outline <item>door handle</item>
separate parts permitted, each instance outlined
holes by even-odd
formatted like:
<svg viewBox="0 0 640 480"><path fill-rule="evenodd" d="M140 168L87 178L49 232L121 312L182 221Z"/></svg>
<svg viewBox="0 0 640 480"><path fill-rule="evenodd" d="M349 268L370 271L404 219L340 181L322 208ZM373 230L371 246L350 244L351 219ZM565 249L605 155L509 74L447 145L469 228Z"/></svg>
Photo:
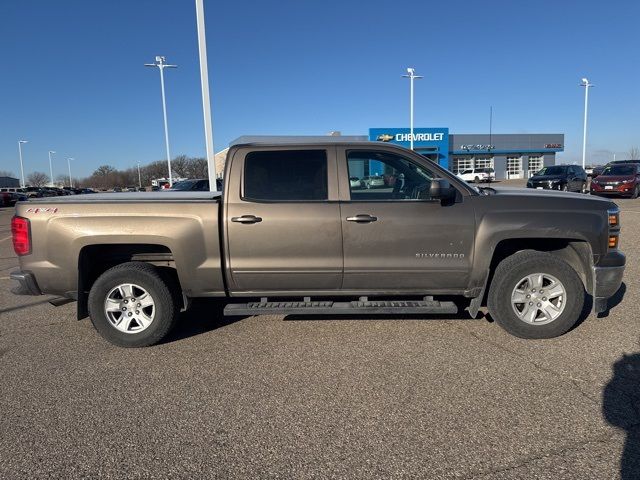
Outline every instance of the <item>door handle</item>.
<svg viewBox="0 0 640 480"><path fill-rule="evenodd" d="M377 221L377 217L367 214L358 214L358 215L347 217L346 220L351 222L362 223L369 223Z"/></svg>
<svg viewBox="0 0 640 480"><path fill-rule="evenodd" d="M242 215L244 216L236 217L232 217L231 220L233 222L246 224L250 224L257 223L262 221L262 219L263 218L252 215Z"/></svg>

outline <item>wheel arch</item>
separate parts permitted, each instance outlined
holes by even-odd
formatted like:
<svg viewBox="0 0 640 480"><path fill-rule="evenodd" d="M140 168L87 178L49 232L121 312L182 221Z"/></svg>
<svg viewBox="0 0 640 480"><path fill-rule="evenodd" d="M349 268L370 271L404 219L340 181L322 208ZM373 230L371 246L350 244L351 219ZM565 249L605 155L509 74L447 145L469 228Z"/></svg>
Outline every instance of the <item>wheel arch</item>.
<svg viewBox="0 0 640 480"><path fill-rule="evenodd" d="M117 265L133 261L146 263L156 266L163 274L169 283L173 283L173 287L178 289L181 296L182 290L172 251L166 245L142 243L133 243L129 244L94 244L84 246L80 251L78 257L77 313L78 320L88 317L88 301L89 291L98 277L107 270Z"/></svg>
<svg viewBox="0 0 640 480"><path fill-rule="evenodd" d="M575 270L582 282L585 289L590 294L593 290L593 276L592 272L593 258L591 246L587 241L577 239L539 238L518 238L501 240L494 249L490 264L484 292L483 304L486 304L488 291L496 269L501 261L518 252L527 250L544 252L552 254L562 259Z"/></svg>

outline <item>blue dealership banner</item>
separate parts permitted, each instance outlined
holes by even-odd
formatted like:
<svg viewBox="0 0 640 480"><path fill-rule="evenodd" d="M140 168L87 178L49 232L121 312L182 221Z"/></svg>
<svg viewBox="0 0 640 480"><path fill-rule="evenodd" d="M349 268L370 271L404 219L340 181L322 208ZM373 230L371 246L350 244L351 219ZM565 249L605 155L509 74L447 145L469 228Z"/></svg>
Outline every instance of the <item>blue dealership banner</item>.
<svg viewBox="0 0 640 480"><path fill-rule="evenodd" d="M414 149L415 151L435 160L443 167L449 168L449 128L414 128ZM410 128L371 128L369 131L369 139L372 141L379 141L397 144L407 148L410 147Z"/></svg>

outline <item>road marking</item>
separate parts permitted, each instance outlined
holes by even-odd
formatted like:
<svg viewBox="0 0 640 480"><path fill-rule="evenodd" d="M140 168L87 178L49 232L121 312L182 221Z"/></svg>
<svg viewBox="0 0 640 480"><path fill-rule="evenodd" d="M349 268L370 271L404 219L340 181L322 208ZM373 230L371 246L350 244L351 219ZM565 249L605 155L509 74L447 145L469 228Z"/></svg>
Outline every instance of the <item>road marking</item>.
<svg viewBox="0 0 640 480"><path fill-rule="evenodd" d="M6 237L2 239L0 239L0 243L1 242L8 240L12 238L12 236L7 236L9 237Z"/></svg>

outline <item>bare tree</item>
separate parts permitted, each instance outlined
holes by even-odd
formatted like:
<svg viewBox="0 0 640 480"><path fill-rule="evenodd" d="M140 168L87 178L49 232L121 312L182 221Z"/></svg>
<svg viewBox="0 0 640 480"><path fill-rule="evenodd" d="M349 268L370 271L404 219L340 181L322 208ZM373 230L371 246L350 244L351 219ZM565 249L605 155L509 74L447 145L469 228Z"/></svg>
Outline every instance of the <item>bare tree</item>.
<svg viewBox="0 0 640 480"><path fill-rule="evenodd" d="M0 177L12 177L14 176L12 172L5 170L0 170Z"/></svg>
<svg viewBox="0 0 640 480"><path fill-rule="evenodd" d="M69 179L68 175L61 174L56 177L55 182L56 186L64 187L65 186L69 186Z"/></svg>
<svg viewBox="0 0 640 480"><path fill-rule="evenodd" d="M44 172L33 172L27 176L27 183L32 186L37 187L41 187L46 186L49 182L49 178Z"/></svg>
<svg viewBox="0 0 640 480"><path fill-rule="evenodd" d="M186 155L181 155L174 158L171 163L172 168L172 172L178 177L183 177L188 178L189 174L189 169L191 161Z"/></svg>
<svg viewBox="0 0 640 480"><path fill-rule="evenodd" d="M628 153L628 156L630 160L640 160L640 148L636 146L632 147L631 147Z"/></svg>
<svg viewBox="0 0 640 480"><path fill-rule="evenodd" d="M208 178L208 163L206 158L190 158L190 166L189 177L192 178L204 178L204 179Z"/></svg>

